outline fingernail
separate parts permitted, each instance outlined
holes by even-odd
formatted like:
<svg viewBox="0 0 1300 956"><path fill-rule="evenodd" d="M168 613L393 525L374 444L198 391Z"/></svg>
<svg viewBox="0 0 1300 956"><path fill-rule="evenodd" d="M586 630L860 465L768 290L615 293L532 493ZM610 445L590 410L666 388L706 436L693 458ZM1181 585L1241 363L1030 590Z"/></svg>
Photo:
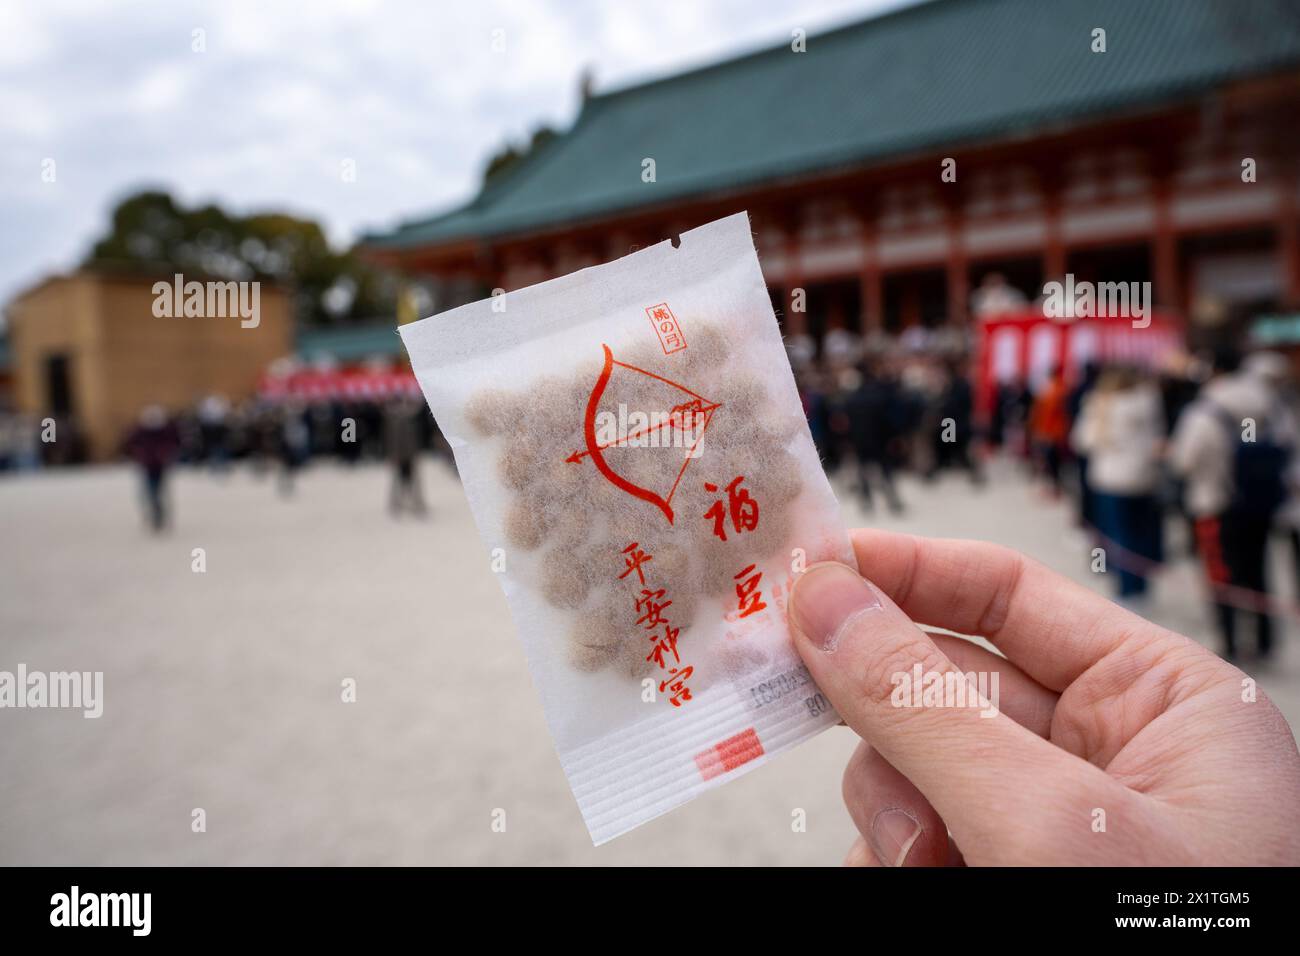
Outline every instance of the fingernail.
<svg viewBox="0 0 1300 956"><path fill-rule="evenodd" d="M827 563L812 566L799 577L795 585L791 605L791 614L794 625L812 642L826 652L835 650L842 625L851 617L862 611L880 606L880 601L874 590L853 570L842 564Z"/></svg>
<svg viewBox="0 0 1300 956"><path fill-rule="evenodd" d="M872 822L869 842L878 860L883 866L894 867L902 867L915 842L921 833L921 827L915 817L905 810L895 808L878 811Z"/></svg>

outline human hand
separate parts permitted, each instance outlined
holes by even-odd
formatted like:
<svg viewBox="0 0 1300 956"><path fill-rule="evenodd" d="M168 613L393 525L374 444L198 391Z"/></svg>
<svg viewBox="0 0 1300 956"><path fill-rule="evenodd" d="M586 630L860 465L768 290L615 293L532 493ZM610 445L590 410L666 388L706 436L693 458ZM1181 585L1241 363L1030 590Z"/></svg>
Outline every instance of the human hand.
<svg viewBox="0 0 1300 956"><path fill-rule="evenodd" d="M795 584L789 615L794 641L812 676L848 725L864 739L844 772L843 795L860 835L844 862L856 865L1300 865L1300 756L1285 718L1244 673L1184 636L1155 625L1008 548L858 529L852 536L862 577L841 564L810 567ZM988 696L1000 712L981 717L981 707L897 706L895 689L913 677L918 664L922 674L997 673L997 694L990 678ZM923 633L912 621L988 639L1006 659L962 638Z"/></svg>

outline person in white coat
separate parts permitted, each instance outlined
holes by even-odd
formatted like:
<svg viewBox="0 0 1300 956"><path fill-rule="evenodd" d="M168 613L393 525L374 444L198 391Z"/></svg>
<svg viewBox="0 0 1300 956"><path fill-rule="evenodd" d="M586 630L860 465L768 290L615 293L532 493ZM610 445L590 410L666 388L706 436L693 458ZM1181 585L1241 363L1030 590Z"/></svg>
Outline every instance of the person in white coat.
<svg viewBox="0 0 1300 956"><path fill-rule="evenodd" d="M1117 594L1123 603L1135 603L1147 593L1149 571L1163 559L1162 513L1158 495L1164 432L1163 406L1157 387L1130 368L1108 368L1085 398L1071 434L1071 444L1077 453L1089 460L1089 484L1094 496L1094 511L1107 560L1107 571L1114 574Z"/></svg>
<svg viewBox="0 0 1300 956"><path fill-rule="evenodd" d="M1232 660L1237 654L1236 621L1239 610L1255 619L1258 655L1267 658L1273 646L1273 626L1266 569L1268 535L1287 497L1286 476L1297 440L1296 423L1278 393L1273 361L1263 353L1251 357L1243 367L1234 352L1224 348L1215 355L1215 374L1179 419L1172 441L1170 463L1186 479L1186 507L1192 516L1226 656Z"/></svg>

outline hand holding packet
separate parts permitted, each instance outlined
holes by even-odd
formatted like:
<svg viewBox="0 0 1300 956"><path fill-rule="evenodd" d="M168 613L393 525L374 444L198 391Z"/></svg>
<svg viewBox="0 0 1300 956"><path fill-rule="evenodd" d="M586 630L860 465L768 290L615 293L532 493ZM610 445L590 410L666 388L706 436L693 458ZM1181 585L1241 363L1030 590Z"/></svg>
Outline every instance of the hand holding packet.
<svg viewBox="0 0 1300 956"><path fill-rule="evenodd" d="M816 561L856 562L837 505L814 448L754 248L747 215L742 212L604 265L458 308L399 329L426 399L452 449L480 533L501 569L502 582L562 765L594 843L603 843L758 765L838 721L790 644L785 607L795 575Z"/></svg>

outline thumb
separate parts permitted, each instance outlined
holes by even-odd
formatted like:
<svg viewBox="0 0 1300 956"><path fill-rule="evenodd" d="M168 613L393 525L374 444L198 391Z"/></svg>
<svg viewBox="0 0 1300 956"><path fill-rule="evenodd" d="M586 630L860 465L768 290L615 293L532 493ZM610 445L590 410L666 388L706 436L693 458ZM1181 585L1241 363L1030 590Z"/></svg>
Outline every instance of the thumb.
<svg viewBox="0 0 1300 956"><path fill-rule="evenodd" d="M830 563L811 566L796 582L790 604L790 622L794 643L816 683L835 707L843 720L916 786L940 814L968 855L1000 825L1032 833L1031 822L1045 814L1074 816L1073 800L1086 821L1086 805L1096 805L1088 791L1113 784L1103 771L1049 743L996 710L1000 674L966 675L884 594L845 565Z"/></svg>

